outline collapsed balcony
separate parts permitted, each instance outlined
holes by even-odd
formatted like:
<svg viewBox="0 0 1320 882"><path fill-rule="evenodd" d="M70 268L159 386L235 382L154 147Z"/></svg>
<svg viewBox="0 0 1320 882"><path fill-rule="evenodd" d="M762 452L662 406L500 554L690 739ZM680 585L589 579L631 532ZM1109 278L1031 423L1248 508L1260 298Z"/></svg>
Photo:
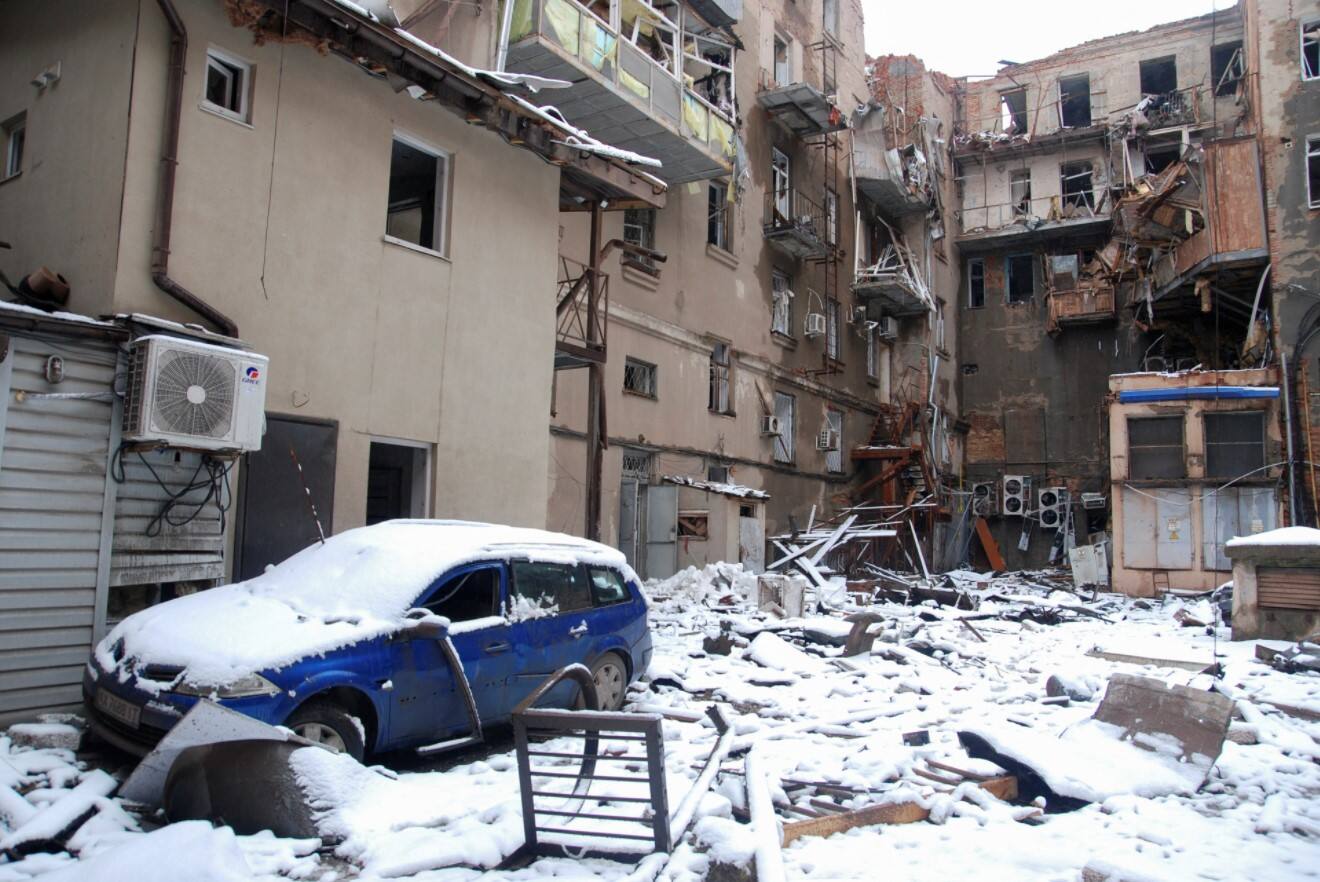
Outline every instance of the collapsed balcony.
<svg viewBox="0 0 1320 882"><path fill-rule="evenodd" d="M886 114L882 105L872 102L854 115L853 130L853 172L858 189L879 208L893 218L929 210L933 198L930 166L923 151L915 144L891 148L885 129Z"/></svg>
<svg viewBox="0 0 1320 882"><path fill-rule="evenodd" d="M903 250L893 244L885 247L878 260L872 265L858 269L852 287L853 295L866 307L868 319L877 320L884 315L902 317L923 314L930 308L930 295L921 279L910 267L910 261L904 258Z"/></svg>
<svg viewBox="0 0 1320 882"><path fill-rule="evenodd" d="M774 190L766 194L763 224L763 235L768 244L790 257L797 259L807 259L827 256L833 247L824 207L797 190Z"/></svg>
<svg viewBox="0 0 1320 882"><path fill-rule="evenodd" d="M588 265L560 255L556 297L556 330L554 364L556 370L583 367L591 363L604 363L606 356L609 275L594 272Z"/></svg>
<svg viewBox="0 0 1320 882"><path fill-rule="evenodd" d="M583 129L606 144L656 159L663 163L656 175L671 185L731 174L735 152L732 95L733 47L712 38L685 31L649 5L610 3L610 16L619 23L615 28L576 0L515 0L505 45L505 70L567 81L573 85L554 94L554 106L569 124ZM685 79L706 93L684 85Z"/></svg>

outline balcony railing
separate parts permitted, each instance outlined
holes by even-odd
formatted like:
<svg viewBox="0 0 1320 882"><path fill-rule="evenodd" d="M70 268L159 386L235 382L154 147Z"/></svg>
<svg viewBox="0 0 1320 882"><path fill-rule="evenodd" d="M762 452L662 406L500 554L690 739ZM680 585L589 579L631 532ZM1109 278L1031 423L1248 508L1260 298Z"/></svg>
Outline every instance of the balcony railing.
<svg viewBox="0 0 1320 882"><path fill-rule="evenodd" d="M961 223L964 236L990 234L1000 230L1015 228L1027 233L1074 223L1084 223L1088 221L1107 222L1110 214L1107 200L1102 199L1101 189L1097 187L1083 193L1037 197L979 206L962 206L961 211Z"/></svg>
<svg viewBox="0 0 1320 882"><path fill-rule="evenodd" d="M556 313L557 317L555 363L555 369L579 367L591 362L604 362L606 354L609 276L603 273L596 274L593 282L593 270L582 262L560 255L556 295Z"/></svg>
<svg viewBox="0 0 1320 882"><path fill-rule="evenodd" d="M1147 95L1135 108L1145 115L1149 129L1153 130L1177 126L1194 125L1200 121L1200 109L1202 89L1199 85L1159 95Z"/></svg>
<svg viewBox="0 0 1320 882"><path fill-rule="evenodd" d="M824 207L797 190L772 190L766 194L763 221L763 234L768 242L793 257L800 258L822 256L828 253L838 232L829 228L830 222Z"/></svg>
<svg viewBox="0 0 1320 882"><path fill-rule="evenodd" d="M574 60L575 65L609 87L610 91L709 154L731 165L734 157L734 129L730 117L693 90L686 87L674 70L664 67L575 0L515 0L508 40L509 70L521 69L517 43L536 37ZM572 123L576 119L572 107L559 108ZM531 73L554 73L539 62ZM592 132L610 140L610 132Z"/></svg>

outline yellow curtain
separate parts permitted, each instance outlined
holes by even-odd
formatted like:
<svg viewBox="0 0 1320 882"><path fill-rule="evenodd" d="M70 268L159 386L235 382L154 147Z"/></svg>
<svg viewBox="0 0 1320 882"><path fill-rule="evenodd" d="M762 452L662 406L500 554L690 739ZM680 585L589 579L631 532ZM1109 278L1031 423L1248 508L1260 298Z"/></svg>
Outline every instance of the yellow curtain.
<svg viewBox="0 0 1320 882"><path fill-rule="evenodd" d="M545 21L550 36L569 52L575 55L579 55L579 28L581 16L578 10L565 0L545 0Z"/></svg>
<svg viewBox="0 0 1320 882"><path fill-rule="evenodd" d="M619 71L619 83L627 88L636 94L644 100L649 100L650 96L650 88L649 84L635 77L624 68L620 66Z"/></svg>
<svg viewBox="0 0 1320 882"><path fill-rule="evenodd" d="M513 10L509 39L510 44L533 33L533 0L515 0Z"/></svg>
<svg viewBox="0 0 1320 882"><path fill-rule="evenodd" d="M684 92L683 112L684 119L693 136L703 142L707 142L710 136L709 127L710 116L705 106L694 95Z"/></svg>
<svg viewBox="0 0 1320 882"><path fill-rule="evenodd" d="M733 130L731 125L716 115L710 114L711 143L717 146L721 155L727 159L732 159L734 155Z"/></svg>
<svg viewBox="0 0 1320 882"><path fill-rule="evenodd" d="M617 39L613 34L589 16L584 16L582 20L583 24L583 60L599 71L608 73L606 65L613 66L615 58Z"/></svg>

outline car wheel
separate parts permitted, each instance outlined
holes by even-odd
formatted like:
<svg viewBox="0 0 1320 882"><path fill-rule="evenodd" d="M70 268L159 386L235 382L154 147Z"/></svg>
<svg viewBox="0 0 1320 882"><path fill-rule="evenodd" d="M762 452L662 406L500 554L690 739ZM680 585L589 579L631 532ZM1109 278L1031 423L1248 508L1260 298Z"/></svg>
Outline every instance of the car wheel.
<svg viewBox="0 0 1320 882"><path fill-rule="evenodd" d="M347 753L360 762L365 756L364 734L359 721L338 705L322 701L313 701L299 708L283 724L301 737L339 752Z"/></svg>
<svg viewBox="0 0 1320 882"><path fill-rule="evenodd" d="M613 652L607 652L591 666L592 677L596 685L597 695L601 710L612 711L620 710L624 703L628 681L626 664L620 656Z"/></svg>

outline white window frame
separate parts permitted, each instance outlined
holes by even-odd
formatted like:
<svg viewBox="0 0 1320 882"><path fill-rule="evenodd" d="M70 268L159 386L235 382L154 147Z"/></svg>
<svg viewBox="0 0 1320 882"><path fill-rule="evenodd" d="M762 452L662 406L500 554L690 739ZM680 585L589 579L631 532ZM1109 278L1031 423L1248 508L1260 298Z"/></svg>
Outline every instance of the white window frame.
<svg viewBox="0 0 1320 882"><path fill-rule="evenodd" d="M387 234L383 237L388 242L448 259L449 210L451 202L452 170L452 153L405 131L394 130L391 141L391 156L393 151L393 142L398 141L414 149L431 156L437 160L437 176L442 179L436 190L436 201L434 206L435 220L433 225L432 244L428 246ZM388 186L387 181L387 230L389 211Z"/></svg>
<svg viewBox="0 0 1320 882"><path fill-rule="evenodd" d="M625 360L623 392L653 400L658 400L658 370L656 365L628 355ZM627 382L630 368L634 377L640 376L647 379L643 385L650 387L640 389L630 387Z"/></svg>
<svg viewBox="0 0 1320 882"><path fill-rule="evenodd" d="M825 451L826 471L832 474L843 474L843 434L844 412L836 408L826 408L826 427L835 432L838 442L834 449Z"/></svg>
<svg viewBox="0 0 1320 882"><path fill-rule="evenodd" d="M628 243L655 250L658 220L657 210L649 207L639 209L625 209L622 224L623 240ZM655 270L655 263L651 258L633 254L625 254L623 258L626 263L642 266L651 270ZM640 218L645 218L644 222L636 222Z"/></svg>
<svg viewBox="0 0 1320 882"><path fill-rule="evenodd" d="M794 82L793 77L793 42L792 38L775 29L772 40L771 74L777 86L787 86ZM780 80L780 67L777 54L774 50L774 43L781 43L784 47L784 58L783 71L785 78Z"/></svg>
<svg viewBox="0 0 1320 882"><path fill-rule="evenodd" d="M771 331L786 337L792 338L792 304L793 294L789 286L789 276L781 271L772 270L772 320Z"/></svg>
<svg viewBox="0 0 1320 882"><path fill-rule="evenodd" d="M826 355L832 360L840 360L840 305L838 300L831 299L825 303L826 325Z"/></svg>
<svg viewBox="0 0 1320 882"><path fill-rule="evenodd" d="M791 160L788 155L772 145L771 150L772 175L771 180L774 203L776 211L784 218L792 218L792 183Z"/></svg>
<svg viewBox="0 0 1320 882"><path fill-rule="evenodd" d="M836 38L839 36L840 22L840 0L823 0L822 7L823 28L828 35Z"/></svg>
<svg viewBox="0 0 1320 882"><path fill-rule="evenodd" d="M0 180L6 180L20 174L22 170L22 162L26 141L26 110L5 121L0 128L4 135L4 173Z"/></svg>
<svg viewBox="0 0 1320 882"><path fill-rule="evenodd" d="M1320 64L1317 65L1317 69L1308 73L1308 68L1306 56L1306 48L1307 42L1306 33L1308 28L1314 28L1320 25L1320 19L1308 19L1299 23L1299 64L1302 81L1308 81L1320 79ZM1316 41L1320 41L1319 34ZM1316 47L1319 54L1320 47Z"/></svg>
<svg viewBox="0 0 1320 882"><path fill-rule="evenodd" d="M1307 182L1308 202L1308 207L1312 209L1320 208L1320 193L1311 191L1311 178L1310 167L1313 156L1320 163L1320 135L1311 135L1306 138L1306 164L1305 173Z"/></svg>
<svg viewBox="0 0 1320 882"><path fill-rule="evenodd" d="M207 50L205 71L202 81L202 108L241 123L250 124L251 120L250 114L254 64L249 61L215 46L210 46ZM232 72L237 72L241 78L237 92L239 108L233 109L213 102L206 96L213 64L217 64L224 69L226 76L232 76Z"/></svg>
<svg viewBox="0 0 1320 882"><path fill-rule="evenodd" d="M773 449L773 459L777 462L791 465L794 461L795 416L796 404L795 397L789 393L774 391L774 415L780 419L780 431L776 438Z"/></svg>

